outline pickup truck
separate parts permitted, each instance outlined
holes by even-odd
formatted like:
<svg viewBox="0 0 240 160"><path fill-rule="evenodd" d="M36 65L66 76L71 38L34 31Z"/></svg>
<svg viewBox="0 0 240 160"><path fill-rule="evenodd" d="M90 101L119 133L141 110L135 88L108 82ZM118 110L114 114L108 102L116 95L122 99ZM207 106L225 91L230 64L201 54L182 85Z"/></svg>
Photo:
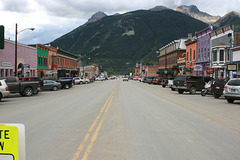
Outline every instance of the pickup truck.
<svg viewBox="0 0 240 160"><path fill-rule="evenodd" d="M173 87L174 89L178 89L178 93L181 94L183 94L185 92L190 92L190 94L194 94L198 91L201 91L204 87L205 83L213 79L210 77L197 76L183 75L177 75L174 80L173 83Z"/></svg>
<svg viewBox="0 0 240 160"><path fill-rule="evenodd" d="M73 78L69 77L62 77L58 79L57 82L61 83L61 88L64 89L68 89L72 87L74 83L74 82Z"/></svg>
<svg viewBox="0 0 240 160"><path fill-rule="evenodd" d="M18 77L1 77L0 79L5 79L6 84L8 85L8 90L9 88L10 93L19 93L23 96L33 96L31 95L36 94L41 90L39 82L21 82Z"/></svg>

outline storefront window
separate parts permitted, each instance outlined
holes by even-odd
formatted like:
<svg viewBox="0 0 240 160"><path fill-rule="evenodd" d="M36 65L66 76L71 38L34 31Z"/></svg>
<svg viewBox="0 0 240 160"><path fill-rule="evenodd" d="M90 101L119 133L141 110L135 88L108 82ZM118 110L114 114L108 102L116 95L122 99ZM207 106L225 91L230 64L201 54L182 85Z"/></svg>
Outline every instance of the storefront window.
<svg viewBox="0 0 240 160"><path fill-rule="evenodd" d="M5 77L6 77L10 76L8 74L8 69L6 69L5 72Z"/></svg>
<svg viewBox="0 0 240 160"><path fill-rule="evenodd" d="M217 61L217 50L213 50L213 61Z"/></svg>
<svg viewBox="0 0 240 160"><path fill-rule="evenodd" d="M0 76L3 77L4 77L4 71L5 70L1 69L1 75Z"/></svg>
<svg viewBox="0 0 240 160"><path fill-rule="evenodd" d="M220 50L220 61L224 61L224 50Z"/></svg>
<svg viewBox="0 0 240 160"><path fill-rule="evenodd" d="M238 63L237 66L237 71L240 71L240 63Z"/></svg>

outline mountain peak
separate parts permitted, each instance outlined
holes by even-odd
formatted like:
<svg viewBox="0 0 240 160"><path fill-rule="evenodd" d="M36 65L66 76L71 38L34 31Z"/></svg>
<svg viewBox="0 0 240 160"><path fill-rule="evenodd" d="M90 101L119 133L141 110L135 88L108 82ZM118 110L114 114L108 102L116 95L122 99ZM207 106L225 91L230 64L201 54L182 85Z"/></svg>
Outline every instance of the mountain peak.
<svg viewBox="0 0 240 160"><path fill-rule="evenodd" d="M88 19L88 22L87 20L86 24L95 22L101 19L103 19L101 18L108 16L103 12L99 11L97 12L90 17L92 18Z"/></svg>
<svg viewBox="0 0 240 160"><path fill-rule="evenodd" d="M210 24L214 23L221 18L219 17L221 16L212 16L204 12L202 12L196 7L198 6L193 5L187 6L183 5L181 6L180 6L174 9L176 11L181 12L190 16L206 23Z"/></svg>
<svg viewBox="0 0 240 160"><path fill-rule="evenodd" d="M148 10L153 11L157 11L168 10L170 9L164 6L157 6Z"/></svg>

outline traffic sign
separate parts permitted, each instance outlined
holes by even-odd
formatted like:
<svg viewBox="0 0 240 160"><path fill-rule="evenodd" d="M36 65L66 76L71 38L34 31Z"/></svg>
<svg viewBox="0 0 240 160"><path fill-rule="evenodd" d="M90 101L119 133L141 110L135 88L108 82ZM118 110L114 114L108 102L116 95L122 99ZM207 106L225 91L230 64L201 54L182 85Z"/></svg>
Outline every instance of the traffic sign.
<svg viewBox="0 0 240 160"><path fill-rule="evenodd" d="M0 122L0 160L25 160L25 128L23 124L6 124L8 123L2 124Z"/></svg>

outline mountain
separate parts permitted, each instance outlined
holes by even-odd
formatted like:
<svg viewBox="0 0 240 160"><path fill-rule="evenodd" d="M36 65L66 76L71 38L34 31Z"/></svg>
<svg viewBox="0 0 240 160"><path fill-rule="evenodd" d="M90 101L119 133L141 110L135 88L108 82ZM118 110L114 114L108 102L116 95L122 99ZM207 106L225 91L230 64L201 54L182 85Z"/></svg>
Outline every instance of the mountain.
<svg viewBox="0 0 240 160"><path fill-rule="evenodd" d="M152 61L157 64L157 58L158 54L156 53L162 46L167 44L173 40L187 36L188 33L193 33L207 27L209 25L198 20L179 12L176 12L172 10L165 9L160 11L140 10L112 16L106 16L92 23L89 23L79 27L65 35L51 42L51 45L68 51L75 54L86 55L85 63L95 63L103 67L103 71L107 68L113 68L115 72L123 74L128 68L133 68L136 63L145 60Z"/></svg>
<svg viewBox="0 0 240 160"><path fill-rule="evenodd" d="M194 5L187 6L183 5L181 6L180 6L174 9L176 11L181 12L190 16L206 23L211 24L215 23L217 21L222 17L218 16L212 16L204 12L199 11L199 9Z"/></svg>
<svg viewBox="0 0 240 160"><path fill-rule="evenodd" d="M103 12L100 11L96 13L92 15L93 16L89 19L88 20L85 24L92 23L97 21L101 19L103 19L101 18L108 16Z"/></svg>
<svg viewBox="0 0 240 160"><path fill-rule="evenodd" d="M236 32L240 32L240 14L236 12L233 11L226 14L226 15L221 18L216 22L214 24L215 26L220 27L230 24L234 24L234 31Z"/></svg>
<svg viewBox="0 0 240 160"><path fill-rule="evenodd" d="M166 10L170 10L170 9L164 6L157 6L153 8L148 10L152 11L159 11Z"/></svg>

